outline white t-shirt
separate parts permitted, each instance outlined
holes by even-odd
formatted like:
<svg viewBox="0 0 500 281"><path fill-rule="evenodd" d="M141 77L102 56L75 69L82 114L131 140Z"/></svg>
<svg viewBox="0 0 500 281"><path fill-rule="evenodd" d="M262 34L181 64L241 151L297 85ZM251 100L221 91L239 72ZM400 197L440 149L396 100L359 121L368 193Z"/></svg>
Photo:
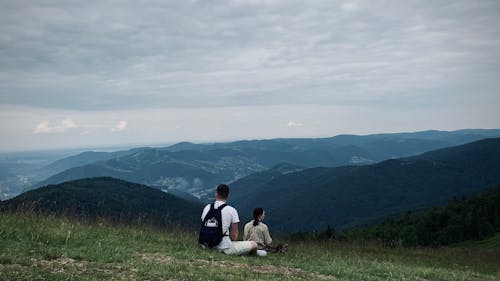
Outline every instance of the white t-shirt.
<svg viewBox="0 0 500 281"><path fill-rule="evenodd" d="M240 222L237 210L231 206L228 205L222 209L221 213L222 221L222 229L223 233L227 233L229 235L229 230L232 223L238 223ZM226 236L225 235L219 245L214 248L219 249L226 249L231 247L231 240L229 236ZM210 203L204 209L201 216L202 221L210 209ZM227 203L223 201L215 201L214 207L217 209L220 205Z"/></svg>

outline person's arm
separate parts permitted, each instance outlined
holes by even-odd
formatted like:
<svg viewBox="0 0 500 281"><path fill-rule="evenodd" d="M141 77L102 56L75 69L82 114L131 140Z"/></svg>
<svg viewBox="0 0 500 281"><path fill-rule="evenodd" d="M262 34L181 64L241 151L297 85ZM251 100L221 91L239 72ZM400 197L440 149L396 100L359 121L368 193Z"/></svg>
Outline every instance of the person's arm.
<svg viewBox="0 0 500 281"><path fill-rule="evenodd" d="M232 241L236 241L238 237L238 223L232 223L231 225L230 234L230 238Z"/></svg>
<svg viewBox="0 0 500 281"><path fill-rule="evenodd" d="M244 227L244 231L243 240L245 241L249 240L250 233L249 232L249 226L247 223Z"/></svg>

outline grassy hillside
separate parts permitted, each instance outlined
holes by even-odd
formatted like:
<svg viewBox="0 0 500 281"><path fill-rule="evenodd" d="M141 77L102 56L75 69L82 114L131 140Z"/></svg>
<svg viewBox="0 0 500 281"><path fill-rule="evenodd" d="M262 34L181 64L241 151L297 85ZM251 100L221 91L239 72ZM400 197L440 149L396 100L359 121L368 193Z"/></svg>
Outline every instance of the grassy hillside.
<svg viewBox="0 0 500 281"><path fill-rule="evenodd" d="M500 280L500 253L478 249L447 248L437 249L420 248L408 249L387 249L370 242L359 243L329 241L321 242L301 242L290 244L290 251L283 255L271 254L264 258L252 257L233 257L210 251L202 250L196 243L196 233L174 229L159 229L87 224L60 218L15 214L0 214L0 280L357 280L434 280L466 280L475 281Z"/></svg>

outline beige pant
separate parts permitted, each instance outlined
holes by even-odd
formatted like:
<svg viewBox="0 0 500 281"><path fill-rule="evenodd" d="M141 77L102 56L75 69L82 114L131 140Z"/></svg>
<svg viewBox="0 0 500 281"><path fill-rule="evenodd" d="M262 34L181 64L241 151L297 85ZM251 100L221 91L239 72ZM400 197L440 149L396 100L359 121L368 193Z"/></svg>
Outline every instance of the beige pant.
<svg viewBox="0 0 500 281"><path fill-rule="evenodd" d="M252 250L252 241L232 241L231 243L231 247L229 248L220 250L226 254L233 255L244 255L249 254Z"/></svg>

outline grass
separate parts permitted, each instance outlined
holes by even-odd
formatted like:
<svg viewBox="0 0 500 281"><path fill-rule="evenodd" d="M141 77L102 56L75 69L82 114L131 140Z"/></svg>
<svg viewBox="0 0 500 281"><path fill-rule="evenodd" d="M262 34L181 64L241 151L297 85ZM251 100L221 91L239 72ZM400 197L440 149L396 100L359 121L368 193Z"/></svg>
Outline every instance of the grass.
<svg viewBox="0 0 500 281"><path fill-rule="evenodd" d="M176 229L164 230L126 226L113 226L96 223L83 223L62 218L17 214L0 214L0 280L357 280L413 280L417 281L436 280L500 280L500 251L477 248L454 247L437 249L425 248L384 248L371 241L341 242L335 241L313 242L307 241L290 243L290 251L285 254L270 254L266 257L234 257L211 251L202 250L196 243L196 233Z"/></svg>
<svg viewBox="0 0 500 281"><path fill-rule="evenodd" d="M500 233L499 233L494 236L490 238L484 240L478 241L467 241L460 243L455 244L454 246L459 247L465 247L483 249L489 250L494 249L500 251Z"/></svg>

